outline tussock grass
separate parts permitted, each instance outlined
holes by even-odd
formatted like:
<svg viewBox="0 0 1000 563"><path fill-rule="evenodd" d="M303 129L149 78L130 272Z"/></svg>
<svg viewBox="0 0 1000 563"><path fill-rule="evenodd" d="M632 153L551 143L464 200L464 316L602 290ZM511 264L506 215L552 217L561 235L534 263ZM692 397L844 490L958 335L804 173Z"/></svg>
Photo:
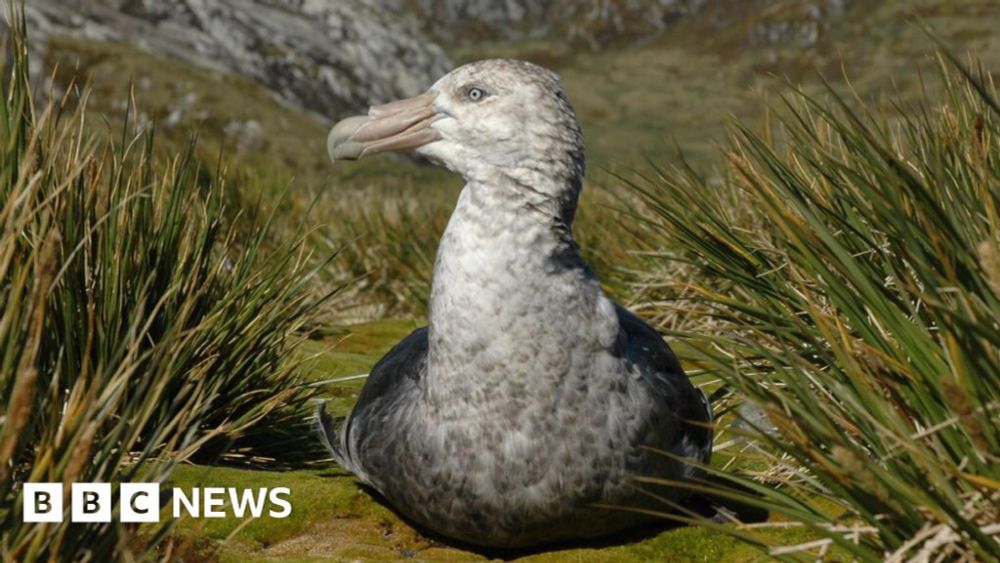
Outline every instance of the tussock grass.
<svg viewBox="0 0 1000 563"><path fill-rule="evenodd" d="M0 398L0 547L4 560L109 560L169 556L171 548L162 541L171 527L169 518L138 533L134 524L29 524L22 521L22 482L62 482L68 496L71 482L111 481L116 503L118 481L165 481L176 463L236 454L244 456L306 456L313 450L307 414L312 391L302 385L292 353L313 307L305 287L311 257L301 243L278 245L262 255L268 224L241 230L223 217L224 177L195 165L192 149L163 165L152 160L152 134L132 136L125 130L117 142L103 142L89 134L83 104L54 100L36 109L28 79L24 21L13 14L12 63L0 106Z"/></svg>
<svg viewBox="0 0 1000 563"><path fill-rule="evenodd" d="M720 442L733 445L718 454L735 456L752 469L733 479L760 496L721 492L770 509L790 526L810 528L820 539L799 546L767 547L752 527L719 527L786 559L811 559L833 548L857 560L992 560L998 551L1000 484L1000 222L1000 110L996 88L987 74L972 75L943 66L944 95L940 101L875 109L830 93L824 101L804 94L792 95L775 114L774 129L763 136L736 125L723 185L714 185L691 170L673 169L634 183L649 205L644 218L656 229L670 260L652 262L664 277L676 259L683 275L649 280L684 296L701 315L697 332L677 331L690 343L690 357L767 416L747 417L720 432Z"/></svg>

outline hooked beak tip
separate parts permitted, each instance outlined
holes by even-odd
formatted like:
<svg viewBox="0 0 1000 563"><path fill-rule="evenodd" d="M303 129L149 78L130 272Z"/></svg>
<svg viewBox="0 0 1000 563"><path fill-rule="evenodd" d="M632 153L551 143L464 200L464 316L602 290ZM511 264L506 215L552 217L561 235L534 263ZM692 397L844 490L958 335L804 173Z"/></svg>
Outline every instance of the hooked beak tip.
<svg viewBox="0 0 1000 563"><path fill-rule="evenodd" d="M417 148L440 138L438 132L429 126L440 115L433 106L434 96L430 91L421 95L411 98L371 107L367 116L348 117L335 124L328 135L327 144L328 153L332 161L343 160L355 160L371 154Z"/></svg>
<svg viewBox="0 0 1000 563"><path fill-rule="evenodd" d="M332 161L343 160L355 160L361 157L365 147L363 143L353 140L353 136L360 127L372 120L367 116L353 116L342 120L335 125L328 134L327 145L328 152Z"/></svg>

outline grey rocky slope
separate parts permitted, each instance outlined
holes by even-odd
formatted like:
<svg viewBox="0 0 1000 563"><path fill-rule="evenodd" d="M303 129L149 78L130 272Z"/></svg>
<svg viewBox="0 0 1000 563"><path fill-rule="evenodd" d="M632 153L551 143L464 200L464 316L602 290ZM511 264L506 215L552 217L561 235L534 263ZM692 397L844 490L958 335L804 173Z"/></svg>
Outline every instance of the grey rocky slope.
<svg viewBox="0 0 1000 563"><path fill-rule="evenodd" d="M425 33L434 38L451 44L470 44L483 41L507 41L556 35L575 43L582 42L596 48L617 37L624 35L639 37L660 33L671 22L699 8L706 0L560 0L554 1L510 0L363 0L374 8L412 14Z"/></svg>
<svg viewBox="0 0 1000 563"><path fill-rule="evenodd" d="M31 0L25 5L33 48L39 52L51 36L66 36L104 42L128 42L154 54L170 56L205 68L245 76L265 86L284 102L332 119L354 113L370 104L416 94L453 66L444 51L433 41L454 45L544 37L596 50L617 40L636 41L660 36L678 19L696 17L715 29L746 27L745 44L785 44L810 45L851 0L328 0Z"/></svg>
<svg viewBox="0 0 1000 563"><path fill-rule="evenodd" d="M368 5L379 10L410 14L424 33L437 40L451 44L472 44L484 41L508 41L542 37L557 38L596 50L617 40L644 40L658 36L681 18L700 15L714 28L743 24L754 15L763 15L763 19L747 28L746 42L752 44L793 42L801 44L815 41L817 35L842 13L851 0L395 0L362 0Z"/></svg>
<svg viewBox="0 0 1000 563"><path fill-rule="evenodd" d="M416 36L397 14L387 18L360 1L288 0L32 0L25 5L30 37L34 50L42 50L48 37L65 36L105 42L130 42L149 52L173 57L210 69L246 76L266 86L284 102L334 119L371 104L416 94L450 69L452 63L439 47Z"/></svg>

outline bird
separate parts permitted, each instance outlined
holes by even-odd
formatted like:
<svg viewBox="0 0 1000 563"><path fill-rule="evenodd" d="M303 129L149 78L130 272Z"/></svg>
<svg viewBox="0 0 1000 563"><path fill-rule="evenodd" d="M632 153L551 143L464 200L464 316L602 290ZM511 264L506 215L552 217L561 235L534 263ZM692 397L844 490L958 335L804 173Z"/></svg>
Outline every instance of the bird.
<svg viewBox="0 0 1000 563"><path fill-rule="evenodd" d="M413 331L375 364L347 418L335 419L318 407L319 433L335 460L410 521L443 537L486 548L518 548L598 538L649 522L651 511L662 511L691 497L687 486L664 486L652 491L635 478L652 477L678 484L697 479L712 454L712 409L705 395L690 381L674 353L656 330L605 295L594 272L583 259L571 229L585 173L583 135L557 73L523 60L493 59L465 64L448 73L419 96L371 107L367 115L344 118L331 129L326 143L333 162L407 149L462 176L464 184L440 242L433 269L427 326Z"/></svg>

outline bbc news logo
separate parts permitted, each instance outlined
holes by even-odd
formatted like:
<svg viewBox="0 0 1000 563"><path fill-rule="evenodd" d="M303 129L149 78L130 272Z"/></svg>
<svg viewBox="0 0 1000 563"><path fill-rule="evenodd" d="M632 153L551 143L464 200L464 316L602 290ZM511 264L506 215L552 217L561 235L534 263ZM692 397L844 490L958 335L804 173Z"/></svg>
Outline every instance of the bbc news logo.
<svg viewBox="0 0 1000 563"><path fill-rule="evenodd" d="M240 518L247 516L259 518L265 515L272 518L287 518L293 510L288 499L291 490L287 487L248 489L206 487L189 489L173 488L170 497L171 513L174 519L186 516L197 518L223 518L231 515ZM104 523L112 521L113 492L110 483L72 483L69 501L71 522L93 522ZM119 521L126 523L140 523L159 522L161 517L161 497L159 483L121 483L119 490ZM60 483L24 483L24 522L35 523L62 522L64 517L64 485Z"/></svg>

